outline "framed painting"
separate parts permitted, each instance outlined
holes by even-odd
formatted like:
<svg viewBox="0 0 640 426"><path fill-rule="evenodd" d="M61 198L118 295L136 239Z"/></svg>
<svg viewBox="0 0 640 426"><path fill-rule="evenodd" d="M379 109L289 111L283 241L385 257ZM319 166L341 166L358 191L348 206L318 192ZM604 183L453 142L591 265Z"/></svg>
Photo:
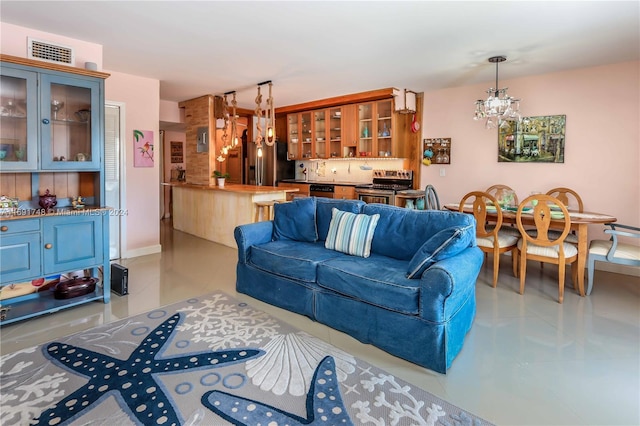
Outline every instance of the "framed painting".
<svg viewBox="0 0 640 426"><path fill-rule="evenodd" d="M506 121L501 124L498 135L498 162L539 163L564 163L566 115L523 117L521 121Z"/></svg>
<svg viewBox="0 0 640 426"><path fill-rule="evenodd" d="M154 138L153 131L143 130L133 130L134 138L134 167L154 167Z"/></svg>

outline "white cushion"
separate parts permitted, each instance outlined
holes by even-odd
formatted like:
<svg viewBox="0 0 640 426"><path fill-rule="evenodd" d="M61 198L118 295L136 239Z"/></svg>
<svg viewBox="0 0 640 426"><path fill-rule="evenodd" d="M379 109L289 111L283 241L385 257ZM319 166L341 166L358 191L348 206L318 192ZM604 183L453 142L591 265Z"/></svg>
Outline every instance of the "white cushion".
<svg viewBox="0 0 640 426"><path fill-rule="evenodd" d="M619 243L614 254L614 258L617 258L631 260L640 260L640 246L637 246L629 244L621 244ZM589 253L599 255L606 256L608 253L612 245L612 241L598 240L592 240L589 249Z"/></svg>
<svg viewBox="0 0 640 426"><path fill-rule="evenodd" d="M509 233L503 233L501 229L498 233L498 246L501 248L515 245L518 241L520 237L513 235ZM494 241L493 235L488 237L477 237L476 240L478 246L492 248L494 247L493 239Z"/></svg>
<svg viewBox="0 0 640 426"><path fill-rule="evenodd" d="M553 258L559 258L559 245L547 246L541 246L531 243L527 243L527 254L531 254ZM564 248L565 258L571 257L577 255L578 251L576 246L568 243L563 243ZM518 247L521 251L522 247L522 239L518 243Z"/></svg>

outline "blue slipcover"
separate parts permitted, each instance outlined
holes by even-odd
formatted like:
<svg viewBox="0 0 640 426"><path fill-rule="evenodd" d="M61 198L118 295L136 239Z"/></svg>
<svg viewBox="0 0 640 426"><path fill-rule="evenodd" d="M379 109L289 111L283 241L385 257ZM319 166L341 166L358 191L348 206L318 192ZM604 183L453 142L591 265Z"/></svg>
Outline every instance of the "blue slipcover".
<svg viewBox="0 0 640 426"><path fill-rule="evenodd" d="M475 245L475 221L473 216L455 212L409 210L381 204L365 204L360 201L316 198L316 226L318 241L313 243L279 238L274 231L273 220L240 226L235 229L238 254L236 289L263 301L306 316L350 335L365 343L370 343L392 354L438 372L445 373L462 347L475 315L475 285L483 259L482 251ZM371 256L367 258L347 255L324 247L333 207L355 213L380 214L371 247ZM427 240L441 229L459 226L463 231L473 233L469 247L452 256L438 261L426 269L418 279L407 279L407 272L411 259ZM290 220L302 220L292 216Z"/></svg>

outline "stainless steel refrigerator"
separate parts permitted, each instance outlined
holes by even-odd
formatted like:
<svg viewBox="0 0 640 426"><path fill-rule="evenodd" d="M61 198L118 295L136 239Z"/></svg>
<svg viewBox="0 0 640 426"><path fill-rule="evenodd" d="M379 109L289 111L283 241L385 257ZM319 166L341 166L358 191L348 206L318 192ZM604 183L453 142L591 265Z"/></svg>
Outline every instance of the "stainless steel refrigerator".
<svg viewBox="0 0 640 426"><path fill-rule="evenodd" d="M259 179L256 179L257 175L261 175L262 186L277 186L278 182L284 179L295 179L295 160L288 160L288 146L286 142L277 140L275 144L270 147L263 143L263 155L261 161L257 156L257 150L254 141L248 141L245 132L242 139L244 150L246 152L245 183L251 185L255 185L259 184ZM254 135L257 130L254 124Z"/></svg>

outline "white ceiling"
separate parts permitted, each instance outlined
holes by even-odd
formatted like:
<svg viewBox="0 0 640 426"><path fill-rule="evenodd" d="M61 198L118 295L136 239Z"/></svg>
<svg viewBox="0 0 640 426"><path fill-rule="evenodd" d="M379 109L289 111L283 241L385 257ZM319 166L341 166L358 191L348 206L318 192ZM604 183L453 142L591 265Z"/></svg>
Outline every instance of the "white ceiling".
<svg viewBox="0 0 640 426"><path fill-rule="evenodd" d="M276 107L386 87L408 88L419 92L486 82L488 87L493 86L495 66L487 62L488 57L501 54L509 59L499 67L501 80L564 70L640 59L640 3L636 1L473 1L357 2L135 1L15 1L1 0L0 21L103 45L103 69L159 79L161 100L178 101L236 90L240 106L253 109L257 82L273 80Z"/></svg>

